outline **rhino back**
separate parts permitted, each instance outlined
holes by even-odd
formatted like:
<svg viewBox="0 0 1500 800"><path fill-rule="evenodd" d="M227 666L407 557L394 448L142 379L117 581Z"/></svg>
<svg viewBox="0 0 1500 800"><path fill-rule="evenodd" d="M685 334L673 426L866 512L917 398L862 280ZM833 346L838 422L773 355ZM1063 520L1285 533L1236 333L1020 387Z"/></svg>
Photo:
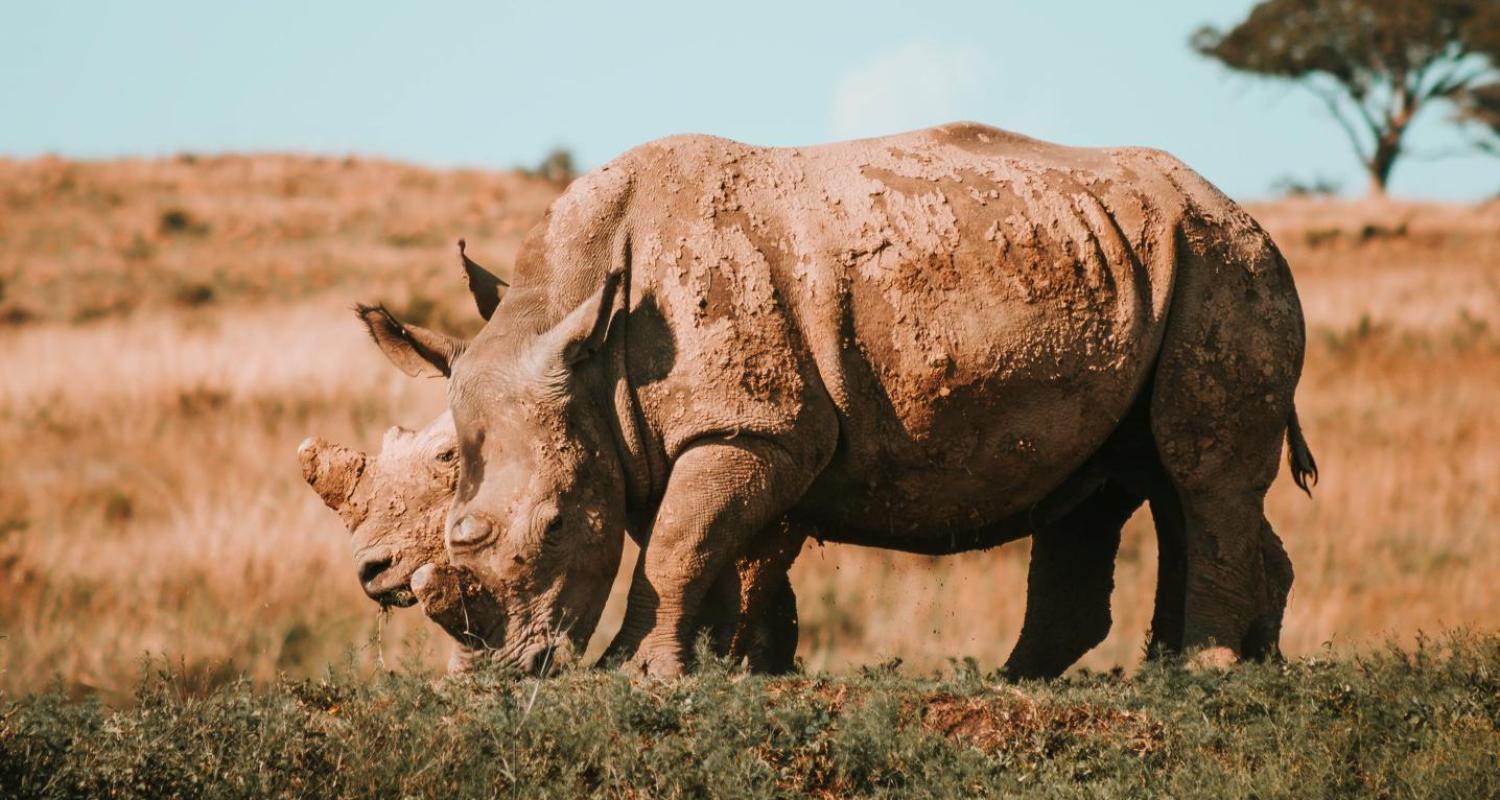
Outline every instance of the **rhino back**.
<svg viewBox="0 0 1500 800"><path fill-rule="evenodd" d="M892 137L808 148L756 148L709 137L676 137L633 152L634 188L627 215L632 237L635 295L630 327L631 373L649 417L668 451L709 432L751 432L774 435L795 427L809 405L827 397L838 411L839 449L809 501L847 525L900 516L913 507L994 519L1037 500L1098 447L1125 412L1146 378L1160 338L1172 287L1175 229L1188 203L1170 173L1182 166L1164 155L1144 151L1067 149L979 125L962 124Z"/></svg>

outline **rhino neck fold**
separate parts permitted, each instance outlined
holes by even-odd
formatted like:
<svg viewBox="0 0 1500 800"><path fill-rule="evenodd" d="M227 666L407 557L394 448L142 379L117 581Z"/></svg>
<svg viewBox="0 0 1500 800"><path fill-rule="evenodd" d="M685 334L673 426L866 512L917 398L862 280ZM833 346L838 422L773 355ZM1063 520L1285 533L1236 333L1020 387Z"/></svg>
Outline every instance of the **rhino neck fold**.
<svg viewBox="0 0 1500 800"><path fill-rule="evenodd" d="M631 515L652 505L652 500L664 491L666 472L665 455L659 443L653 439L641 408L636 388L630 379L628 364L628 323L631 306L632 271L629 267L629 237L623 231L616 236L622 240L614 248L625 261L624 273L614 313L619 314L612 326L610 341L606 343L606 373L601 386L612 386L612 405L608 408L609 426L626 485L627 511Z"/></svg>

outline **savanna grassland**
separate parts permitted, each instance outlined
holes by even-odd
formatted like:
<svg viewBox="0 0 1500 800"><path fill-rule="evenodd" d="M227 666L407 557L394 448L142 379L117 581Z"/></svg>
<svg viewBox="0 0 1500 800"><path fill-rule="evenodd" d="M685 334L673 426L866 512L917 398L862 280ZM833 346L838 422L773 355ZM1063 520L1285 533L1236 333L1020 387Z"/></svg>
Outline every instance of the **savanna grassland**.
<svg viewBox="0 0 1500 800"><path fill-rule="evenodd" d="M379 662L435 674L446 651L414 609L382 617L358 589L341 524L302 482L294 449L310 433L371 450L389 425L420 426L443 408L443 385L402 376L370 344L348 308L356 301L382 300L410 321L467 334L479 323L460 281L453 241L466 236L472 257L504 274L520 239L558 190L556 183L518 173L439 171L364 159L223 156L85 163L44 160L0 162L0 690L11 698L58 682L62 692L122 702L132 697L147 656L172 666L175 687L207 692L243 678L262 686L323 674L331 663L365 675ZM1500 623L1500 201L1476 207L1293 201L1254 207L1293 265L1309 321L1309 354L1297 406L1324 478L1309 501L1283 478L1270 494L1269 514L1298 570L1282 644L1291 656L1352 655L1454 627L1493 633ZM914 675L972 656L983 671L999 665L1020 628L1028 547L1022 544L944 560L811 544L794 569L805 669L841 671L899 657ZM1155 544L1144 512L1129 524L1118 567L1114 633L1082 663L1093 670L1138 666L1154 588ZM595 643L607 638L621 611L617 592ZM1494 670L1493 641L1478 646Z"/></svg>
<svg viewBox="0 0 1500 800"><path fill-rule="evenodd" d="M28 696L0 716L0 793L8 797L276 797L711 798L982 797L1133 798L1492 798L1500 794L1500 638L1450 638L1358 657L1247 665L1228 675L1190 671L1173 662L1153 662L1129 679L1102 673L1077 674L1051 683L1008 684L967 665L927 678L885 668L771 679L735 673L711 661L693 675L669 683L633 681L618 673L577 669L543 680L494 671L436 684L402 672L360 676L340 669L318 680L237 681L196 693L176 674L146 676L128 708L68 700L59 692Z"/></svg>

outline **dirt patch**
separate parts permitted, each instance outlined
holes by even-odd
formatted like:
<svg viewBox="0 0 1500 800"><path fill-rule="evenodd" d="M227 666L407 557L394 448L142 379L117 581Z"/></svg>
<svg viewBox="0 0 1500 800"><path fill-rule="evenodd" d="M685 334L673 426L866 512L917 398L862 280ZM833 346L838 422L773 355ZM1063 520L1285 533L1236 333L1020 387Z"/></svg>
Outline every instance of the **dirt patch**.
<svg viewBox="0 0 1500 800"><path fill-rule="evenodd" d="M1123 743L1125 749L1142 756L1159 750L1164 742L1164 729L1160 722L1143 713L1080 703L1062 704L1039 702L1017 690L1000 695L972 697L938 694L923 699L922 723L925 729L944 737L962 741L989 754L1024 749L1033 749L1040 737L1044 752L1054 748L1046 742L1060 742L1065 739L1108 739Z"/></svg>

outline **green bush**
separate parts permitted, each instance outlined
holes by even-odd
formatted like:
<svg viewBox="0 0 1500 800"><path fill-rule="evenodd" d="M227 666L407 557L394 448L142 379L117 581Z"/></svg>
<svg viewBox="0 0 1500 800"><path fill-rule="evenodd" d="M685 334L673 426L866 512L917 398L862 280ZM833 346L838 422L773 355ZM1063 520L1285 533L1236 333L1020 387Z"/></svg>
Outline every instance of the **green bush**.
<svg viewBox="0 0 1500 800"><path fill-rule="evenodd" d="M142 680L134 706L112 709L55 691L9 700L0 709L0 797L374 797L445 796L834 797L935 796L1500 797L1500 637L1455 637L1409 651L1392 648L1367 657L1246 665L1227 674L1187 670L1179 663L1154 663L1133 677L1085 674L1050 683L1011 684L973 669L919 679L885 668L852 675L767 678L741 675L717 663L674 683L635 681L616 673L579 669L540 682L502 670L438 683L395 672L362 677L342 670L316 682L236 683L204 693L175 671L155 672Z"/></svg>

